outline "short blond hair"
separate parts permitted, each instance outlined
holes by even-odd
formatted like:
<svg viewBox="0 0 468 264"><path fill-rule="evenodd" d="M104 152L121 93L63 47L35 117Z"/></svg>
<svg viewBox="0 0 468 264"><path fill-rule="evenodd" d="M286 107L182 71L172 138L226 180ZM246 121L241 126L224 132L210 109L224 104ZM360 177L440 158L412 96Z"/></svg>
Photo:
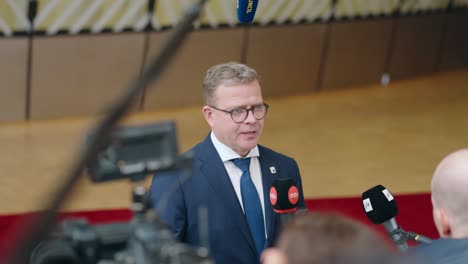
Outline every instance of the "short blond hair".
<svg viewBox="0 0 468 264"><path fill-rule="evenodd" d="M206 105L215 105L215 93L217 88L222 84L227 85L231 85L244 84L249 83L256 80L260 82L260 78L255 69L243 64L235 62L229 62L227 63L219 64L211 67L207 71L205 76L203 80L203 91L204 101Z"/></svg>

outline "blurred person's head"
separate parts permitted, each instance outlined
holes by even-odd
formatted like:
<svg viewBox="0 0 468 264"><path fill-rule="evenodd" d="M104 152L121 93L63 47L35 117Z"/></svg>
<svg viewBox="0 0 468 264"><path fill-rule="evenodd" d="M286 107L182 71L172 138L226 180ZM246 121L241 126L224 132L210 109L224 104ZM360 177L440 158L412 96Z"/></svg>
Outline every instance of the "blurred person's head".
<svg viewBox="0 0 468 264"><path fill-rule="evenodd" d="M441 237L450 238L468 238L468 149L462 149L449 154L440 162L435 171L431 183L431 193L433 209L433 215L435 224Z"/></svg>
<svg viewBox="0 0 468 264"><path fill-rule="evenodd" d="M299 215L291 222L287 225L281 234L275 248L271 248L265 251L262 257L262 263L267 264L287 264L308 263L312 264L357 263L387 263L393 256L388 244L372 230L363 224L351 219L337 214L311 213L303 215Z"/></svg>

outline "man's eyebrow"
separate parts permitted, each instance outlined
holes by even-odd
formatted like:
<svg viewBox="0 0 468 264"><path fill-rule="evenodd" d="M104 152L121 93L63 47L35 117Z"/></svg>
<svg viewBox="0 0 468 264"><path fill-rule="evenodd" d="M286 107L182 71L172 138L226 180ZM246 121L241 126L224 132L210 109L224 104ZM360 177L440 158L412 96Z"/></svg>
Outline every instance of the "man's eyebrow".
<svg viewBox="0 0 468 264"><path fill-rule="evenodd" d="M261 106L265 103L258 103L260 104L247 105L243 105L231 108L233 109L231 110L242 109L248 109L253 108L257 106Z"/></svg>

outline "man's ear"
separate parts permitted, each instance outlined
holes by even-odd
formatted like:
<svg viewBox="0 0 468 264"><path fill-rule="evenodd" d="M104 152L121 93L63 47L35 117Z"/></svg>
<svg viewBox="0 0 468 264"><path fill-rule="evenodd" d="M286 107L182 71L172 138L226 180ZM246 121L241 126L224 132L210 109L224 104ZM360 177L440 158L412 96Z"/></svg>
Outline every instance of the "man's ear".
<svg viewBox="0 0 468 264"><path fill-rule="evenodd" d="M205 105L202 109L203 114L206 120L210 127L213 127L214 123L214 114L211 108L210 107Z"/></svg>
<svg viewBox="0 0 468 264"><path fill-rule="evenodd" d="M439 232L440 237L446 238L451 237L451 227L449 218L446 212L443 208L434 208L434 219L436 223L437 228Z"/></svg>

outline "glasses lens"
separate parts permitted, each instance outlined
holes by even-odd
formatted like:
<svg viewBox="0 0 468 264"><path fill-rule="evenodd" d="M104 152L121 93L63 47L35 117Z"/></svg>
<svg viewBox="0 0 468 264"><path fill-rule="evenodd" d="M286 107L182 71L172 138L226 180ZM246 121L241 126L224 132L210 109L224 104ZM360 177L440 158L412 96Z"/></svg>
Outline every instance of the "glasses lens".
<svg viewBox="0 0 468 264"><path fill-rule="evenodd" d="M234 122L242 122L246 119L248 112L246 109L235 109L235 110L231 112L231 116Z"/></svg>
<svg viewBox="0 0 468 264"><path fill-rule="evenodd" d="M268 109L268 105L266 104L261 104L263 105L258 105L253 108L249 109L236 109L231 112L231 116L234 122L240 123L245 121L246 120L248 116L248 112L251 111L256 119L259 120L263 119L266 115Z"/></svg>
<svg viewBox="0 0 468 264"><path fill-rule="evenodd" d="M267 112L267 108L265 104L263 104L254 107L253 111L255 118L259 120L264 118Z"/></svg>

